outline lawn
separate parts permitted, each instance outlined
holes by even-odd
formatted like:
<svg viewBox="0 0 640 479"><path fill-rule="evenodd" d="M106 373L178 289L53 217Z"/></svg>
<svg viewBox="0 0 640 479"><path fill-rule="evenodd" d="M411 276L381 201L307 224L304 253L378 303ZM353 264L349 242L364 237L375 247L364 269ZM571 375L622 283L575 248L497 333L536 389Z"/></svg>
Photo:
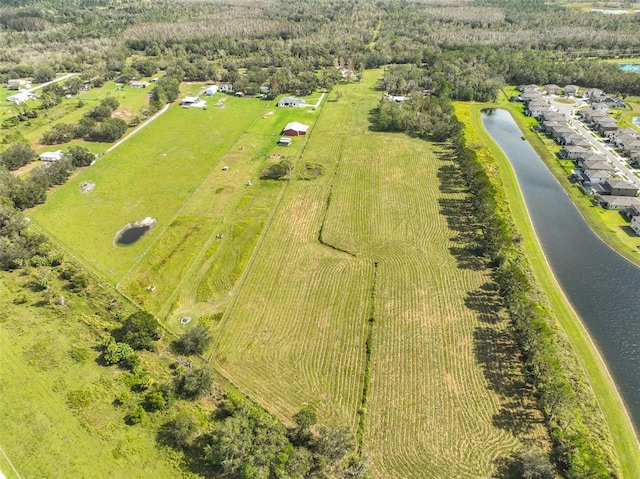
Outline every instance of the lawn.
<svg viewBox="0 0 640 479"><path fill-rule="evenodd" d="M0 429L2 433L0 445L19 474L15 475L4 458L0 462L0 467L7 479L22 478L154 477L171 478L183 477L179 468L156 444L154 427L125 425L124 419L127 409L113 406L115 398L128 394L129 388L122 383L122 370L97 365L100 334L105 318L79 296L64 293L67 299L67 306L47 306L42 304L42 294L28 289L28 277L23 274L0 274L0 378ZM10 299L21 297L25 304L15 305Z"/></svg>
<svg viewBox="0 0 640 479"><path fill-rule="evenodd" d="M558 321L567 335L572 347L582 364L599 403L611 434L616 452L625 478L640 477L640 458L638 442L623 403L601 357L587 332L560 289L551 271L537 240L513 172L508 161L483 128L480 119L480 110L490 105L456 103L457 118L466 125L466 133L469 144L474 145L474 149L489 165L493 164L497 169L492 170L494 176L499 177L504 186L514 220L518 229L523 235L522 245L533 268L534 274L549 301L552 314ZM583 214L588 206L577 202ZM594 221L593 215L585 217ZM504 101L501 106L509 107ZM525 135L530 135L524 128ZM516 121L518 117L514 114Z"/></svg>
<svg viewBox="0 0 640 479"><path fill-rule="evenodd" d="M211 323L217 340L211 357L220 373L286 421L304 404L315 404L324 422L350 425L362 440L363 454L372 457L374 478L490 477L500 461L518 448L524 438L539 442L546 448L544 428L524 383L517 352L483 263L466 252L461 234L466 192L455 179L456 169L440 147L402 134L375 133L369 130L369 114L378 105L379 93L373 89L381 71L367 71L362 84L337 87L329 96L298 168L306 162L323 164L326 173L316 180L291 182L266 229L220 321Z"/></svg>

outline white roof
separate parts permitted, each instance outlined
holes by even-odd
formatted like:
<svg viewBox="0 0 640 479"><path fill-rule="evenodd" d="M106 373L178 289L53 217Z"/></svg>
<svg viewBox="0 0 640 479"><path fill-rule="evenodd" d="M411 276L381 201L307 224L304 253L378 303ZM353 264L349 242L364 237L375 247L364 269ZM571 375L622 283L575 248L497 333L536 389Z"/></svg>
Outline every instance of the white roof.
<svg viewBox="0 0 640 479"><path fill-rule="evenodd" d="M12 95L7 98L8 101L13 102L17 104L21 104L25 102L29 99L32 98L33 94L29 92L23 91L19 92L19 93Z"/></svg>
<svg viewBox="0 0 640 479"><path fill-rule="evenodd" d="M285 130L293 130L303 132L307 132L309 127L309 126L303 124L299 122L289 122L284 129Z"/></svg>
<svg viewBox="0 0 640 479"><path fill-rule="evenodd" d="M187 96L182 100L181 104L187 103L193 103L197 102L199 98L196 96Z"/></svg>
<svg viewBox="0 0 640 479"><path fill-rule="evenodd" d="M40 160L45 161L56 161L60 160L63 156L64 154L62 150L58 150L54 152L44 152L39 155Z"/></svg>

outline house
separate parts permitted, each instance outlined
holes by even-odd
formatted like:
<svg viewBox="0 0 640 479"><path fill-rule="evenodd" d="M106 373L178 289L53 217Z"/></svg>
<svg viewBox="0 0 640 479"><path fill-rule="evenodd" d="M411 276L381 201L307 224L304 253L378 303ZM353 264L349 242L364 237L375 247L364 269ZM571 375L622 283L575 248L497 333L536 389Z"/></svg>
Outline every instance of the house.
<svg viewBox="0 0 640 479"><path fill-rule="evenodd" d="M220 91L224 93L233 93L234 89L233 90L233 85L229 83L224 83L219 85L219 91Z"/></svg>
<svg viewBox="0 0 640 479"><path fill-rule="evenodd" d="M632 217L630 227L631 225L632 230L638 235L640 235L640 216L636 215L637 216Z"/></svg>
<svg viewBox="0 0 640 479"><path fill-rule="evenodd" d="M190 107L199 101L199 97L195 96L185 96L181 101L181 106L186 107Z"/></svg>
<svg viewBox="0 0 640 479"><path fill-rule="evenodd" d="M609 108L624 108L624 103L622 99L617 97L608 97L604 99L602 103L606 104Z"/></svg>
<svg viewBox="0 0 640 479"><path fill-rule="evenodd" d="M618 129L618 125L616 120L612 118L606 117L608 118L603 118L597 122L596 129L601 135L606 136L610 133Z"/></svg>
<svg viewBox="0 0 640 479"><path fill-rule="evenodd" d="M631 183L626 180L617 178L611 178L603 182L603 187L605 194L613 196L621 196L636 197L639 191L638 187Z"/></svg>
<svg viewBox="0 0 640 479"><path fill-rule="evenodd" d="M566 85L564 89L564 94L569 97L574 97L578 94L579 87L575 85Z"/></svg>
<svg viewBox="0 0 640 479"><path fill-rule="evenodd" d="M10 90L19 90L23 88L29 88L29 85L30 86L26 80L20 79L9 79L7 83L7 88Z"/></svg>
<svg viewBox="0 0 640 479"><path fill-rule="evenodd" d="M217 85L210 85L212 86L208 86L205 91L205 95L210 96L218 92L219 89Z"/></svg>
<svg viewBox="0 0 640 479"><path fill-rule="evenodd" d="M385 93L384 98L390 101L398 102L398 103L406 101L410 99L411 98L407 96L397 95L386 94Z"/></svg>
<svg viewBox="0 0 640 479"><path fill-rule="evenodd" d="M23 104L24 103L35 96L33 93L25 91L19 91L21 92L15 94L8 97L7 96L7 101L15 103L17 105Z"/></svg>
<svg viewBox="0 0 640 479"><path fill-rule="evenodd" d="M609 169L603 170L587 169L583 169L579 175L579 180L583 182L584 184L593 186L594 185L603 183L614 176L615 171Z"/></svg>
<svg viewBox="0 0 640 479"><path fill-rule="evenodd" d="M291 138L281 137L279 140L278 145L281 146L289 146L292 144L292 140Z"/></svg>
<svg viewBox="0 0 640 479"><path fill-rule="evenodd" d="M604 170L615 171L615 167L611 163L607 162L603 156L601 159L577 159L577 166L583 170ZM597 154L593 156L598 156Z"/></svg>
<svg viewBox="0 0 640 479"><path fill-rule="evenodd" d="M598 103L604 100L607 96L605 92L597 88L590 88L592 89L587 89L583 95L583 97L587 98L590 103Z"/></svg>
<svg viewBox="0 0 640 479"><path fill-rule="evenodd" d="M128 86L132 87L133 88L145 88L150 85L148 84L150 83L143 81L139 81L133 80L129 82Z"/></svg>
<svg viewBox="0 0 640 479"><path fill-rule="evenodd" d="M278 107L302 107L306 106L304 99L300 99L292 97L283 97L277 104Z"/></svg>
<svg viewBox="0 0 640 479"><path fill-rule="evenodd" d="M598 102L596 103L592 103L591 107L592 109L597 111L601 111L607 114L611 112L610 111L609 107L606 103L602 102Z"/></svg>
<svg viewBox="0 0 640 479"><path fill-rule="evenodd" d="M557 111L549 110L549 111L543 113L542 119L545 121L564 122L566 123L566 120L565 115Z"/></svg>
<svg viewBox="0 0 640 479"><path fill-rule="evenodd" d="M557 141L559 137L566 136L570 135L576 132L566 124L560 124L558 125L554 125L546 129L547 133L555 140Z"/></svg>
<svg viewBox="0 0 640 479"><path fill-rule="evenodd" d="M298 122L292 122L287 124L283 130L283 135L288 136L302 136L306 135L309 128L309 126L303 124Z"/></svg>
<svg viewBox="0 0 640 479"><path fill-rule="evenodd" d="M556 95L560 93L561 89L558 85L552 84L548 84L543 87L544 91L551 95Z"/></svg>
<svg viewBox="0 0 640 479"><path fill-rule="evenodd" d="M530 85L522 85L518 86L518 88L521 92L525 93L530 92L539 92L541 88L537 85L533 84L528 84Z"/></svg>
<svg viewBox="0 0 640 479"><path fill-rule="evenodd" d="M578 146L566 145L558 153L561 158L567 159L571 159L576 160L589 154L589 150Z"/></svg>
<svg viewBox="0 0 640 479"><path fill-rule="evenodd" d="M53 152L44 152L39 155L39 159L43 161L51 162L58 161L64 156L64 154L61 149Z"/></svg>
<svg viewBox="0 0 640 479"><path fill-rule="evenodd" d="M596 199L601 206L608 209L622 210L626 210L629 208L636 207L640 205L640 198L635 197L623 196L596 195Z"/></svg>

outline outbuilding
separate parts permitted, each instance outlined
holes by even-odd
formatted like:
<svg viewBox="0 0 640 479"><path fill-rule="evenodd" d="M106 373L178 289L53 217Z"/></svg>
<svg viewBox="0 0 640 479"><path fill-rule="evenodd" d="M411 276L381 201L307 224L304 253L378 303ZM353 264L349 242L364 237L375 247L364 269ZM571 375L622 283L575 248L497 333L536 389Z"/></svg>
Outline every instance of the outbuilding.
<svg viewBox="0 0 640 479"><path fill-rule="evenodd" d="M209 85L205 91L205 95L210 96L218 92L218 88L219 89L217 85L211 85L210 87Z"/></svg>
<svg viewBox="0 0 640 479"><path fill-rule="evenodd" d="M44 152L39 155L39 159L43 161L52 162L59 161L64 155L64 154L61 149L53 152Z"/></svg>
<svg viewBox="0 0 640 479"><path fill-rule="evenodd" d="M286 136L302 136L306 135L309 128L310 127L299 122L291 122L286 125L284 129L282 134Z"/></svg>
<svg viewBox="0 0 640 479"><path fill-rule="evenodd" d="M285 137L281 137L278 143L279 146L290 146L292 143L292 139L290 138Z"/></svg>

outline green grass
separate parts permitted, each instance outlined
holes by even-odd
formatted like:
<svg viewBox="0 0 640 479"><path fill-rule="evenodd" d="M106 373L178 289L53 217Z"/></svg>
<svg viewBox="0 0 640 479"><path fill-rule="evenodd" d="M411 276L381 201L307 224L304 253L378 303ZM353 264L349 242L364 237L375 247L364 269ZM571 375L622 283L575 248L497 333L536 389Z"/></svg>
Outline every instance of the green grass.
<svg viewBox="0 0 640 479"><path fill-rule="evenodd" d="M488 477L496 470L496 462L516 450L524 437L540 441L545 448L545 433L526 388L505 318L496 310L496 299L490 292L488 272L479 261L467 255L455 224L459 218L443 216L444 205L464 205L465 193L458 185L449 185L457 191L440 192L440 179L451 175L452 164L438 147L403 135L369 132L369 116L380 96L373 88L382 71L367 71L362 84L337 87L328 98L301 162L322 163L326 173L319 179L291 183L258 245L220 322L211 324L217 340L212 358L218 370L242 390L287 421L303 404L315 404L324 422L350 425L354 432L362 425L364 455L372 456L374 478ZM365 340L373 327L369 394L361 408L366 359ZM372 310L376 321L368 322ZM490 338L501 338L495 345Z"/></svg>
<svg viewBox="0 0 640 479"><path fill-rule="evenodd" d="M121 381L123 371L98 365L97 358L105 317L81 297L64 291L67 306L42 306L42 294L28 289L28 275L1 273L0 278L0 378L0 429L2 433L0 444L21 478L124 477L184 477L170 456L158 448L155 439L155 425L126 426L124 422L127 407L114 407L113 400L129 390ZM2 457L0 468L8 479L16 477ZM18 306L12 303L11 298L24 296L26 303ZM161 419L161 412L154 420ZM55 280L51 284L59 287Z"/></svg>
<svg viewBox="0 0 640 479"><path fill-rule="evenodd" d="M609 428L617 455L625 478L633 478L640 477L640 451L634 430L621 398L601 356L581 322L563 294L552 273L542 251L532 226L514 174L508 161L483 128L480 119L480 110L491 105L467 104L457 103L456 108L458 118L465 123L469 145L475 145L474 149L491 164L495 164L500 169L492 171L494 175L498 175L504 186L514 220L523 237L522 247L532 266L535 277L545 294L554 315L567 335L572 347L584 368Z"/></svg>

